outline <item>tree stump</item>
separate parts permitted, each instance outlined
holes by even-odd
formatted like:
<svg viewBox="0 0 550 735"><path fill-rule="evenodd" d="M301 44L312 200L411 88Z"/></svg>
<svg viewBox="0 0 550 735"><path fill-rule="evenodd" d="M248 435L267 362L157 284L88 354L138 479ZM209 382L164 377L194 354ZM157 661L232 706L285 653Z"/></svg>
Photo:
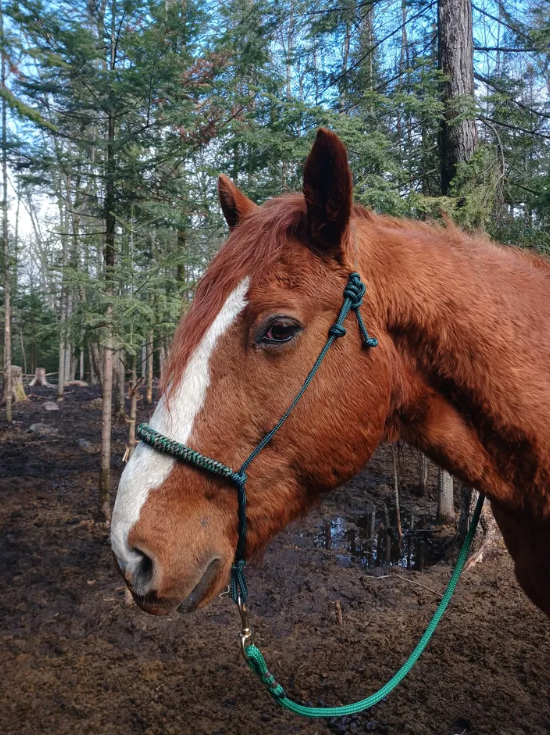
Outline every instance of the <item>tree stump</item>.
<svg viewBox="0 0 550 735"><path fill-rule="evenodd" d="M43 386L48 387L52 385L47 381L46 374L46 369L42 367L37 367L35 371L35 375L33 379L29 384L29 387Z"/></svg>
<svg viewBox="0 0 550 735"><path fill-rule="evenodd" d="M478 531L471 546L471 555L465 567L465 571L503 551L504 546L501 534L492 512L490 503L487 499L483 506ZM461 517L459 527L459 536L464 539L472 517L474 508L477 503L479 496L478 492L467 487L463 491L461 506Z"/></svg>
<svg viewBox="0 0 550 735"><path fill-rule="evenodd" d="M29 400L27 395L26 395L22 380L22 367L11 365L11 387L12 401L13 403L27 401ZM0 401L0 405L5 405L6 401L5 390L3 387L3 394Z"/></svg>

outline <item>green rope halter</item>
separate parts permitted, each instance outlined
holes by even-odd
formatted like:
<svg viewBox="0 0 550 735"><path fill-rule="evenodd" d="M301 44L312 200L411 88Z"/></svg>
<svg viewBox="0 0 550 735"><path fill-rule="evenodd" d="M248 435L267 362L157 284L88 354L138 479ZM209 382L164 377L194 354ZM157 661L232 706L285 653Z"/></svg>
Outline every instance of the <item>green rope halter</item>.
<svg viewBox="0 0 550 735"><path fill-rule="evenodd" d="M178 442L169 439L146 424L141 424L137 430L138 437L153 448L199 468L226 478L236 486L238 502L238 538L234 560L231 570L230 595L239 608L242 624L241 645L245 660L266 687L272 698L285 708L297 714L309 717L330 717L354 714L371 707L382 699L402 681L415 664L428 643L450 601L465 563L479 519L484 498L480 495L469 529L452 576L441 602L420 641L409 658L389 682L373 695L356 703L339 707L310 707L299 705L288 698L283 688L270 672L260 650L254 645L246 604L248 593L244 570L246 562L246 532L247 528L246 509L246 470L250 464L272 439L288 418L310 384L334 341L347 335L343 324L351 309L355 313L364 347L371 348L378 344L377 340L368 334L359 311L366 289L358 273L354 272L349 275L343 294L344 300L336 321L330 328L327 340L297 395L277 423L264 437L245 460L237 471Z"/></svg>

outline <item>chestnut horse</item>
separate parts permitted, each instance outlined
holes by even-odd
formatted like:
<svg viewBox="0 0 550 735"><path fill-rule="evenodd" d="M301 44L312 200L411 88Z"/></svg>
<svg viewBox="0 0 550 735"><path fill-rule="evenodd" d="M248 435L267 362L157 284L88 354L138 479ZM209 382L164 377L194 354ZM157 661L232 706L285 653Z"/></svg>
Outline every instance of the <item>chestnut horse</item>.
<svg viewBox="0 0 550 735"><path fill-rule="evenodd" d="M518 581L532 601L550 616L550 268L542 259L446 228L376 215L352 202L352 181L345 148L335 134L321 128L304 167L303 195L280 196L257 207L224 176L219 179L219 198L231 233L199 284L193 304L176 333L166 371L166 388L150 423L159 432L231 467L238 467L291 403L316 359L342 303L342 293L351 271L358 271L368 288L361 310L367 328L380 344L374 349L362 349L359 331L348 325L348 335L335 343L310 387L284 426L248 469L248 556L257 555L273 536L325 494L358 473L381 441L404 440L490 498L494 514L515 564ZM112 547L119 568L138 603L147 612L159 614L205 606L226 587L237 541L237 496L226 480L157 452L141 442L122 475L112 520Z"/></svg>

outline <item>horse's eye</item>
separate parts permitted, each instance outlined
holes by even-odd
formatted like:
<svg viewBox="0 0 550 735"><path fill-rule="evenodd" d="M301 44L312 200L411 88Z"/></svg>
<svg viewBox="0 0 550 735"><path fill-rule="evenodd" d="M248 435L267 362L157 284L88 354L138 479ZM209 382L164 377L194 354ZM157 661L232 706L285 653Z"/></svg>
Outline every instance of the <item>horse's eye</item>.
<svg viewBox="0 0 550 735"><path fill-rule="evenodd" d="M279 317L270 322L261 340L261 342L269 344L288 342L295 336L300 329L299 325L291 319Z"/></svg>

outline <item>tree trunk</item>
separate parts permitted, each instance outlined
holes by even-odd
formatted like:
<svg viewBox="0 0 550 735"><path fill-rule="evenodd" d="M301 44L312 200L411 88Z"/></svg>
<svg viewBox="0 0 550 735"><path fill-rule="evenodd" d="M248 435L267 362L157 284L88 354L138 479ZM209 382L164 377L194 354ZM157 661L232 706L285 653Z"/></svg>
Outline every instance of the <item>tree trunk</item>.
<svg viewBox="0 0 550 735"><path fill-rule="evenodd" d="M147 376L147 343L143 342L141 346L141 377L145 380Z"/></svg>
<svg viewBox="0 0 550 735"><path fill-rule="evenodd" d="M29 401L29 399L25 392L22 380L22 367L12 365L11 367L9 381L5 383L2 398L0 402L1 405L7 405L8 400L12 403ZM10 392L8 395L6 392L6 387Z"/></svg>
<svg viewBox="0 0 550 735"><path fill-rule="evenodd" d="M458 164L470 160L477 143L477 131L475 121L463 113L474 103L473 37L471 0L438 0L438 46L439 68L446 78L442 83L442 97L444 108L439 137L441 181L442 194L447 195Z"/></svg>
<svg viewBox="0 0 550 735"><path fill-rule="evenodd" d="M125 388L126 369L125 364L125 354L124 350L118 350L115 355L115 368L114 372L115 376L115 416L118 420L125 421L126 417L125 402L126 395Z"/></svg>
<svg viewBox="0 0 550 735"><path fill-rule="evenodd" d="M399 487L399 480L397 456L397 451L395 445L392 444L391 448L392 450L393 467L394 477L394 490L396 509L396 515L397 529L399 538L400 540L403 536L400 510Z"/></svg>
<svg viewBox="0 0 550 735"><path fill-rule="evenodd" d="M37 367L35 371L35 375L33 379L29 384L29 387L44 386L50 386L50 384L47 380L46 375L46 369L42 367Z"/></svg>
<svg viewBox="0 0 550 735"><path fill-rule="evenodd" d="M103 384L102 374L102 370L98 346L95 344L89 344L90 371L91 377L90 383L93 385Z"/></svg>
<svg viewBox="0 0 550 735"><path fill-rule="evenodd" d="M162 379L164 372L164 368L166 360L166 348L163 340L162 339L159 348L159 367L160 379Z"/></svg>
<svg viewBox="0 0 550 735"><path fill-rule="evenodd" d="M104 346L103 363L102 408L101 443L101 461L99 495L99 517L101 521L109 522L111 513L110 502L111 478L110 474L111 452L111 441L113 377L113 361L112 338L108 337Z"/></svg>
<svg viewBox="0 0 550 735"><path fill-rule="evenodd" d="M428 460L426 456L422 453L420 454L419 471L419 483L420 493L421 497L425 497L427 493L428 485Z"/></svg>
<svg viewBox="0 0 550 735"><path fill-rule="evenodd" d="M113 362L112 307L108 306L106 314L107 334L104 347L102 397L101 467L99 489L99 518L109 523L111 515L110 502L111 480L110 466L111 460L111 437L113 381ZM115 178L116 174L115 145L116 119L114 107L114 93L111 89L110 106L108 112L107 141L106 176L104 206L105 226L105 244L104 253L106 293L108 297L113 294L113 271L115 264L115 238L116 218L114 212L116 204ZM110 70L114 71L116 64L116 0L112 1L112 9L110 49Z"/></svg>
<svg viewBox="0 0 550 735"><path fill-rule="evenodd" d="M476 564L488 559L504 547L501 534L493 515L490 503L486 500L483 506L477 533L472 544L472 554L466 565L465 570L469 569ZM460 537L464 538L467 532L475 506L479 498L479 492L470 488L465 488L462 495L460 524L459 529Z"/></svg>
<svg viewBox="0 0 550 735"><path fill-rule="evenodd" d="M150 406L153 402L153 336L153 332L150 330L149 337L147 353L147 377L146 398L145 403Z"/></svg>
<svg viewBox="0 0 550 735"><path fill-rule="evenodd" d="M68 293L65 281L66 280L67 256L68 258L66 237L65 233L66 221L63 212L61 185L60 183L57 195L62 248L62 262L61 275L60 298L60 322L58 368L57 400L61 402L64 398L64 387L68 379L67 354L67 344L66 325L68 313Z"/></svg>
<svg viewBox="0 0 550 735"><path fill-rule="evenodd" d="M439 468L438 477L438 491L437 514L437 522L447 524L454 523L456 519L454 508L454 485L452 476L445 470Z"/></svg>
<svg viewBox="0 0 550 735"><path fill-rule="evenodd" d="M132 355L132 368L130 394L130 411L128 423L128 440L125 454L124 461L129 461L135 449L137 443L135 430L136 426L137 408L137 403L140 397L139 390L139 386L143 380L137 378L137 354Z"/></svg>
<svg viewBox="0 0 550 735"><path fill-rule="evenodd" d="M8 185L7 162L7 100L2 96L2 172L3 176L2 201L2 238L3 242L2 253L3 257L4 315L4 391L6 421L9 425L12 421L12 406L11 365L12 354L11 345L11 319L10 286L9 242L8 229ZM1 84L5 89L7 72L7 62L5 49L3 4L0 4L0 41L2 46L1 57Z"/></svg>

